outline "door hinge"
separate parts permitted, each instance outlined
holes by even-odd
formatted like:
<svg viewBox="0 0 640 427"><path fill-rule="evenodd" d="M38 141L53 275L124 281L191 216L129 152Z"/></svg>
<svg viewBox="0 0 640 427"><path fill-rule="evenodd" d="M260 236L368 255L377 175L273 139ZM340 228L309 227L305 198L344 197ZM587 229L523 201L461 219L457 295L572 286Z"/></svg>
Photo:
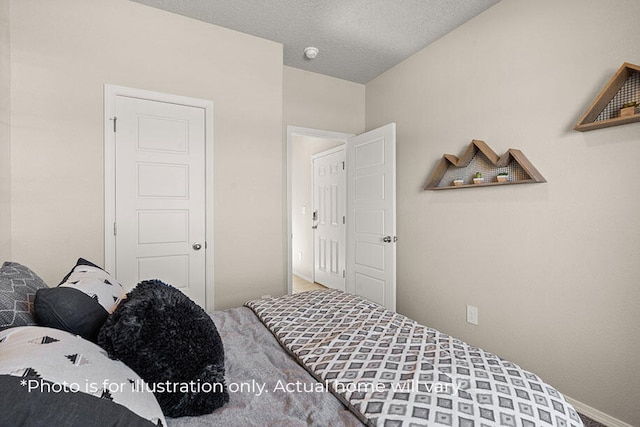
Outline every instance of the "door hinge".
<svg viewBox="0 0 640 427"><path fill-rule="evenodd" d="M115 133L117 129L117 117L113 116L115 117L108 119L111 120L113 123L113 132Z"/></svg>
<svg viewBox="0 0 640 427"><path fill-rule="evenodd" d="M342 277L345 278L346 278L346 270L343 270L343 274Z"/></svg>
<svg viewBox="0 0 640 427"><path fill-rule="evenodd" d="M343 216L343 224L346 224L346 216Z"/></svg>
<svg viewBox="0 0 640 427"><path fill-rule="evenodd" d="M343 161L342 163L343 169L344 171L346 167L345 166L345 162Z"/></svg>
<svg viewBox="0 0 640 427"><path fill-rule="evenodd" d="M115 221L113 224L113 235L116 236L117 234L117 224Z"/></svg>

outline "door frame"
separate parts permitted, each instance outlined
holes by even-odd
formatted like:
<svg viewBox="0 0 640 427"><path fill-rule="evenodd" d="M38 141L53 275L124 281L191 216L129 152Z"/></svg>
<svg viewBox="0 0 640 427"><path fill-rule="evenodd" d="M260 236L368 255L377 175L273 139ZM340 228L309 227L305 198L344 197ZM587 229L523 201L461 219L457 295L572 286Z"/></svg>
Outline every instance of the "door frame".
<svg viewBox="0 0 640 427"><path fill-rule="evenodd" d="M292 176L292 159L293 140L295 136L304 136L325 139L330 139L346 143L348 139L354 136L354 134L324 130L288 125L286 132L287 145L286 152L287 159L286 172L286 186L287 232L285 237L287 250L287 293L292 295L292 278L293 274L292 249Z"/></svg>
<svg viewBox="0 0 640 427"><path fill-rule="evenodd" d="M114 121L116 97L121 96L202 108L205 112L205 252L205 286L206 310L214 310L214 222L214 160L213 156L214 128L214 105L213 101L115 85L105 83L104 88L104 252L104 266L107 271L115 272L116 247L115 236L113 231L115 220L115 168L116 167Z"/></svg>

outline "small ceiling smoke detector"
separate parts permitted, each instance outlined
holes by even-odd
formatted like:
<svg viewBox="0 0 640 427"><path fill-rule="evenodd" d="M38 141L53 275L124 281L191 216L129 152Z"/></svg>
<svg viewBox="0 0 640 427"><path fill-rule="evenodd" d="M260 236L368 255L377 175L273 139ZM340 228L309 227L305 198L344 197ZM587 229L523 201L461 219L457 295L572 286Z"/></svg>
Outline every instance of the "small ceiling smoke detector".
<svg viewBox="0 0 640 427"><path fill-rule="evenodd" d="M319 52L319 49L315 47L308 47L304 49L304 54L309 60L316 58Z"/></svg>

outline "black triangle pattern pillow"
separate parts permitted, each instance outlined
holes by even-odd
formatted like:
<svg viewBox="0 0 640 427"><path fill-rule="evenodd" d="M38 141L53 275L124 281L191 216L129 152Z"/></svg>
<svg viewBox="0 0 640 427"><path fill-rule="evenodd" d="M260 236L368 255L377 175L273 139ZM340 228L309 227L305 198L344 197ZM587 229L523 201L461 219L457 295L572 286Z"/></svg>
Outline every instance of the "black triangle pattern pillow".
<svg viewBox="0 0 640 427"><path fill-rule="evenodd" d="M98 266L80 257L76 264L57 287L38 290L35 297L35 318L39 325L61 329L81 336L86 339L95 342L99 331L109 315L115 308L125 294L124 288L115 278Z"/></svg>

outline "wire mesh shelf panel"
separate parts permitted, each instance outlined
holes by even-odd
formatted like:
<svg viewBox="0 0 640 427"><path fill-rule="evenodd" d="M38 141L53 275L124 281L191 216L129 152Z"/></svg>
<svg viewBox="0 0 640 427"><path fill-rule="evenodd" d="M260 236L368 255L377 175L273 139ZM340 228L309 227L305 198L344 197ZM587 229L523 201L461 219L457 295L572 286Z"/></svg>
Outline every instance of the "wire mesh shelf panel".
<svg viewBox="0 0 640 427"><path fill-rule="evenodd" d="M492 164L482 152L478 151L471 161L468 166L462 167L457 167L450 165L438 185L438 187L449 187L454 185L453 181L457 179L462 179L464 185L473 184L473 179L478 171L481 173L485 183L490 183L497 182L497 175L500 173L508 173L508 181L513 182L530 180L531 178L517 161L511 161L506 167L497 167Z"/></svg>
<svg viewBox="0 0 640 427"><path fill-rule="evenodd" d="M614 118L619 117L620 110L625 103L636 101L636 102L640 102L640 72L633 72L611 100L595 120L596 122L613 119Z"/></svg>

